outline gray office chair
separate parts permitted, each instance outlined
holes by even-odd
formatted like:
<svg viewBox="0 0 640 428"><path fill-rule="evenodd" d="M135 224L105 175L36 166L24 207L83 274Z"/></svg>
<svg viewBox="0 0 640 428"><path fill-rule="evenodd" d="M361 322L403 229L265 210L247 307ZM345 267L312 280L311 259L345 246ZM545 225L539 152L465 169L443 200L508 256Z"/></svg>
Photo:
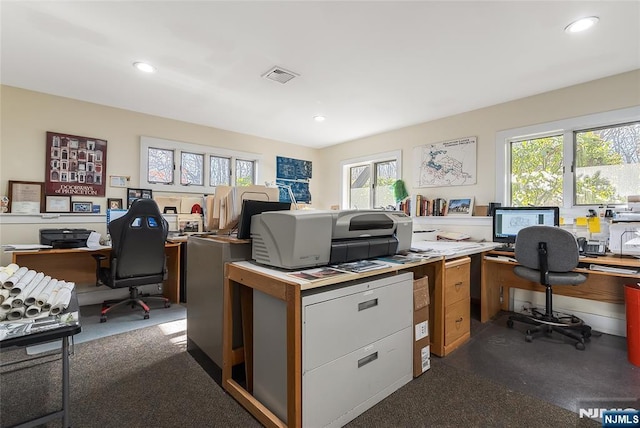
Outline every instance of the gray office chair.
<svg viewBox="0 0 640 428"><path fill-rule="evenodd" d="M585 350L585 342L591 337L591 328L574 315L554 313L552 302L552 285L578 285L586 280L586 275L572 271L577 267L579 259L579 252L576 239L571 233L558 227L544 226L530 226L521 230L516 237L515 252L515 257L519 265L514 268L514 274L533 282L538 282L545 287L546 304L544 314L533 307L530 314L512 314L506 323L511 329L516 321L536 326L526 331L525 341L531 342L535 333L542 333L550 335L553 331L578 341L575 345L578 350Z"/></svg>
<svg viewBox="0 0 640 428"><path fill-rule="evenodd" d="M168 223L162 216L155 201L148 199L139 199L134 201L125 215L110 222L108 227L112 242L109 267L102 267L101 262L107 257L100 254L92 255L96 260L96 286L103 284L113 288L129 287L130 296L123 300L110 300L103 302L100 322L106 322L108 312L119 306L131 304L132 309L137 305L144 309L144 319L148 319L150 310L144 300L153 299L164 301L164 307L170 307L169 299L161 296L149 296L140 294L137 287L144 285L162 283L166 269L165 264L165 243L168 233Z"/></svg>

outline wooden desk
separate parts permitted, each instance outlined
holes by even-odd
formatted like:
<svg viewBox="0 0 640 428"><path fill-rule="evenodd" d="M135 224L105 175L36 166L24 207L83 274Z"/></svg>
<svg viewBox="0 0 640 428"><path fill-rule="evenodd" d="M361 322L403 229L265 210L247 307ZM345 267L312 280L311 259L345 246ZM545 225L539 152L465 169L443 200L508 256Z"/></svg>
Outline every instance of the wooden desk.
<svg viewBox="0 0 640 428"><path fill-rule="evenodd" d="M13 251L12 262L20 266L24 266L36 271L43 272L50 277L76 283L77 292L88 292L96 289L96 261L90 254L97 253L104 254L108 260L110 249L95 250L79 249L52 249L50 250L28 251ZM163 295L173 303L179 303L180 294L180 243L165 243L165 250L167 261L167 278L163 283Z"/></svg>
<svg viewBox="0 0 640 428"><path fill-rule="evenodd" d="M482 264L481 297L481 322L487 322L501 310L509 310L510 294L510 288L517 288L545 292L545 287L517 276L513 272L513 268L518 263L492 258L491 255L503 255L513 257L513 253L491 252L488 257L483 257ZM577 271L587 274L587 282L574 286L558 286L553 288L554 294L620 304L624 304L624 284L640 280L640 275L625 274L596 271L578 267ZM640 269L640 259L615 256L600 256L596 258L585 257L580 259L580 263L603 265L636 269Z"/></svg>
<svg viewBox="0 0 640 428"><path fill-rule="evenodd" d="M286 409L288 425L297 427L302 426L302 295L304 291L352 281L358 279L411 271L418 277L428 275L430 282L441 276L439 272L444 262L443 258L435 258L408 265L399 265L355 275L343 275L313 282L296 282L293 278L288 279L282 274L270 274L267 268L254 266L249 262L239 262L227 264L225 268L223 338L223 362L222 387L263 424L267 426L283 426L287 425L263 404L253 396L253 290L257 290L283 302L286 308L286 390L287 402ZM240 287L244 346L243 352L233 348L233 287ZM244 360L246 369L246 388L232 378L232 367Z"/></svg>

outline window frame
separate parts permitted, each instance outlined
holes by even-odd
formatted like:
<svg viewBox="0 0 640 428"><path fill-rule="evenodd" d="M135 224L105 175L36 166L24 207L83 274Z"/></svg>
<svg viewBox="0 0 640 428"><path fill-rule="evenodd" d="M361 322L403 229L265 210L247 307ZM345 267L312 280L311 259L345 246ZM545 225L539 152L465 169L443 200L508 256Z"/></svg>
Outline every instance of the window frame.
<svg viewBox="0 0 640 428"><path fill-rule="evenodd" d="M347 159L341 161L342 180L341 191L341 202L343 209L349 209L350 203L350 168L362 165L369 165L372 172L371 183L369 190L370 199L375 207L375 189L374 185L375 181L376 164L384 162L395 161L397 174L396 179L402 179L402 150L396 150L362 157Z"/></svg>
<svg viewBox="0 0 640 428"><path fill-rule="evenodd" d="M574 205L574 196L575 176L574 172L575 158L574 132L598 128L614 126L640 120L640 105L627 108L598 113L501 131L496 133L495 200L506 206L510 205L511 162L510 149L512 142L558 135L563 135L563 206L560 207L562 211L568 214L584 214L585 210L597 208L597 205Z"/></svg>
<svg viewBox="0 0 640 428"><path fill-rule="evenodd" d="M231 172L230 183L235 183L235 160L239 159L254 162L254 184L260 182L260 163L262 159L262 155L254 153L231 150L223 148L163 139L152 137L140 136L140 187L148 188L156 191L165 192L209 194L214 193L216 186L211 185L210 176L210 156L222 157L231 159ZM174 164L173 183L168 184L148 182L148 152L149 148L173 150ZM181 171L180 170L182 152L189 153L202 154L204 158L203 173L204 185L180 184Z"/></svg>

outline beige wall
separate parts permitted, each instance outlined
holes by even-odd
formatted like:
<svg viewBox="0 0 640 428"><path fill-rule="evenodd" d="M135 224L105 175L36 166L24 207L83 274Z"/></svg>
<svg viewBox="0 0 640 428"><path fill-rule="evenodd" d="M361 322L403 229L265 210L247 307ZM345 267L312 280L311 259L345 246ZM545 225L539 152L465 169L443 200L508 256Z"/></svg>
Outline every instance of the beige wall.
<svg viewBox="0 0 640 428"><path fill-rule="evenodd" d="M495 199L495 138L498 131L640 105L640 69L630 72L530 97L424 123L334 146L321 150L319 162L326 167L321 173L323 185L319 190L319 199L325 207L341 203L341 177L340 162L347 159L356 158L369 154L382 153L394 150L402 150L402 176L407 185L410 194L420 193L429 197L474 196L477 204L485 205ZM470 136L477 136L477 181L476 185L412 189L412 155L413 147Z"/></svg>
<svg viewBox="0 0 640 428"><path fill-rule="evenodd" d="M0 194L6 194L8 180L45 181L45 136L47 131L99 138L108 141L107 175L122 175L131 176L131 187L137 187L139 182L139 167L140 163L139 146L140 136L150 136L165 139L262 154L260 180L275 181L276 156L284 156L308 160L317 165L317 150L305 147L257 137L124 110L10 87L1 86L0 177ZM125 189L106 186L106 198L81 198L99 204L104 208L107 197L125 198ZM311 193L315 194L318 181L311 181Z"/></svg>

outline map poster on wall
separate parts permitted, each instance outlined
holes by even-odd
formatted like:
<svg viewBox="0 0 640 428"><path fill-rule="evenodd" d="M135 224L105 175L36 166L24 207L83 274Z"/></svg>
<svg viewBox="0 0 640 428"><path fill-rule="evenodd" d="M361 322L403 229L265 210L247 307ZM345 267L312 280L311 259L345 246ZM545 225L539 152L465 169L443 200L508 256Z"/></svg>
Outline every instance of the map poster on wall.
<svg viewBox="0 0 640 428"><path fill-rule="evenodd" d="M413 151L414 167L414 187L458 186L476 184L476 159L477 137L467 137L449 141L415 147Z"/></svg>
<svg viewBox="0 0 640 428"><path fill-rule="evenodd" d="M106 151L107 141L95 138L77 136L50 132L46 133L46 164L45 191L46 195L76 195L101 197L105 196L105 187L104 178L106 171Z"/></svg>

